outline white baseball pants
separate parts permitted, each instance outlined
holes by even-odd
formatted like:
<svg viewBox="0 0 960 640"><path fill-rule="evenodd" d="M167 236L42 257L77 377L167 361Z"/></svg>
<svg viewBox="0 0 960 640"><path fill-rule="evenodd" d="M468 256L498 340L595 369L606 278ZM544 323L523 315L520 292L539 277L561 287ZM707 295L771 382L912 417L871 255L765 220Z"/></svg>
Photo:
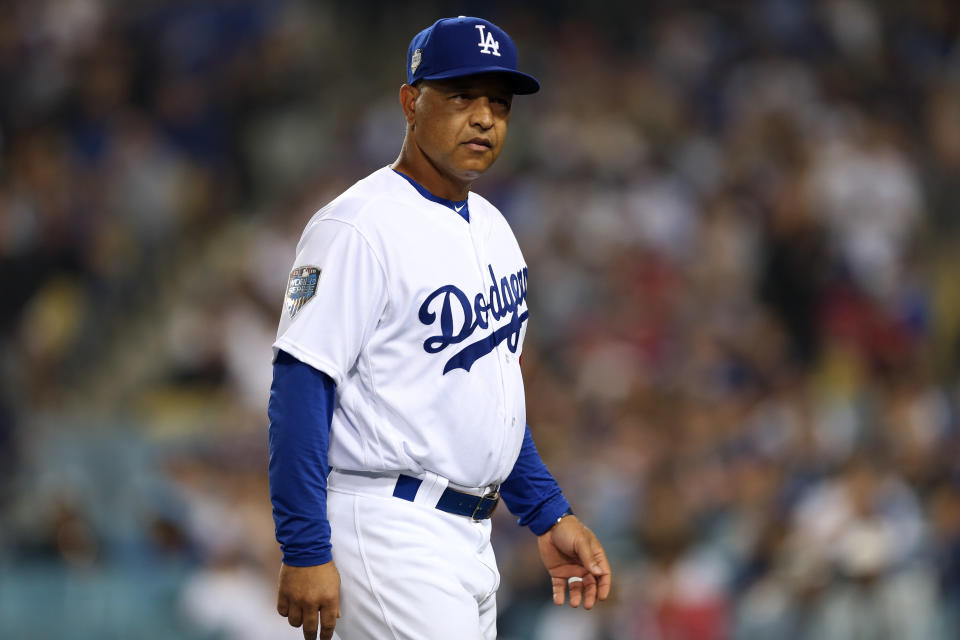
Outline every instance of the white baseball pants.
<svg viewBox="0 0 960 640"><path fill-rule="evenodd" d="M476 522L469 518L445 513L434 507L447 482L443 479L428 473L413 502L392 496L396 477L333 471L328 480L327 513L330 520L333 556L341 578L341 617L337 623L335 637L343 640L496 640L496 591L501 581L490 540L491 520Z"/></svg>

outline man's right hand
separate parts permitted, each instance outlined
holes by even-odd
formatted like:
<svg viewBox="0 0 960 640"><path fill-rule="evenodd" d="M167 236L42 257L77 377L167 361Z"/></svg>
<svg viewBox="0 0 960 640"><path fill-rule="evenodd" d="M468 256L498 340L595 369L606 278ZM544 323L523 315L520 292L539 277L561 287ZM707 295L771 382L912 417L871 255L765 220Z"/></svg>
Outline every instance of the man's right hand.
<svg viewBox="0 0 960 640"><path fill-rule="evenodd" d="M303 626L304 640L316 640L319 622L321 640L331 640L336 622L340 615L339 606L340 576L333 561L322 565L303 567L290 566L283 564L280 569L277 609L281 616L288 618L289 624L294 627Z"/></svg>

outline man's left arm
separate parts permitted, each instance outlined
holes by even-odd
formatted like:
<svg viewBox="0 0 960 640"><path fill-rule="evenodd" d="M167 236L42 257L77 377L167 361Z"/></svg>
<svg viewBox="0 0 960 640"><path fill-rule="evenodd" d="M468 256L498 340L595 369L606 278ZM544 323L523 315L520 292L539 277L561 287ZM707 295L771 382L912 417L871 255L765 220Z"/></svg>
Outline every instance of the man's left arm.
<svg viewBox="0 0 960 640"><path fill-rule="evenodd" d="M542 559L553 580L553 598L556 605L564 604L566 589L570 589L570 606L577 607L582 601L585 609L591 609L597 600L605 600L610 592L611 573L604 549L595 536L572 512L569 504L556 481L545 466L536 449L529 426L527 425L519 457L510 475L500 488L501 495L510 512L518 516L520 525L529 527L538 537L538 545Z"/></svg>

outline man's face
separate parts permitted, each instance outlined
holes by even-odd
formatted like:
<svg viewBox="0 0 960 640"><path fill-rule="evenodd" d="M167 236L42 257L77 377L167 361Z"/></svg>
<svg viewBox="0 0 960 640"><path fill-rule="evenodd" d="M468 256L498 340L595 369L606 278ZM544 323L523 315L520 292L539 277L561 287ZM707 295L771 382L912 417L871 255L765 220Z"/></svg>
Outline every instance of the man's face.
<svg viewBox="0 0 960 640"><path fill-rule="evenodd" d="M498 74L483 74L446 80L425 81L419 85L419 93L414 101L413 122L414 141L435 168L441 173L463 181L472 181L488 169L498 157L505 139L513 95L507 83Z"/></svg>

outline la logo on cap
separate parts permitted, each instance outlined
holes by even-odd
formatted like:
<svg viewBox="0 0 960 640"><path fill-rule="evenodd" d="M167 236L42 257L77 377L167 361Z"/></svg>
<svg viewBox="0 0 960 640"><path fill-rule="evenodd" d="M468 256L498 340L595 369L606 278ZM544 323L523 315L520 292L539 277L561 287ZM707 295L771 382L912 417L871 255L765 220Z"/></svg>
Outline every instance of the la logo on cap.
<svg viewBox="0 0 960 640"><path fill-rule="evenodd" d="M407 80L410 85L422 80L437 80L491 73L497 74L507 82L511 91L516 95L535 94L540 88L539 82L532 76L518 70L516 46L508 34L496 25L483 18L441 18L415 35L407 48L405 62Z"/></svg>
<svg viewBox="0 0 960 640"><path fill-rule="evenodd" d="M485 25L479 24L474 26L480 31L480 41L477 45L481 48L481 53L490 54L500 57L499 48L499 42L494 39L492 32L485 34Z"/></svg>

